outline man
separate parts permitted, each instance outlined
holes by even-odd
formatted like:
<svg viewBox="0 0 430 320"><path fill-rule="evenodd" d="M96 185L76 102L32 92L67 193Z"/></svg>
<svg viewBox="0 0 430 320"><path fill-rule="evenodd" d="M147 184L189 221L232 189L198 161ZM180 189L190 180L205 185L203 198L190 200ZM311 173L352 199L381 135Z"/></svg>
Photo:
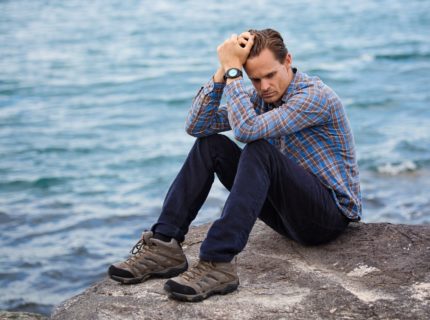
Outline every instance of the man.
<svg viewBox="0 0 430 320"><path fill-rule="evenodd" d="M168 191L159 219L149 232L145 232L126 261L109 266L109 274L112 279L124 283L142 282L151 277L174 277L166 282L165 289L171 297L186 301L198 301L214 294L223 294L235 291L239 284L234 257L245 247L254 222L259 218L279 233L306 245L314 245L330 241L344 231L350 220L360 220L361 202L359 179L352 133L341 102L337 95L317 77L311 77L292 67L292 57L278 32L271 29L251 30L240 35L233 35L218 47L219 68L211 80L201 88L194 100L187 119L186 130L197 139L181 170ZM189 226L203 204L214 180L214 172L230 192L220 218L213 223L201 247L199 262L188 270L188 264L180 245L188 231ZM227 137L216 133L232 129L235 138L247 144L243 150ZM242 75L243 67L252 82L253 90L245 90ZM226 105L219 106L223 93L226 99Z"/></svg>

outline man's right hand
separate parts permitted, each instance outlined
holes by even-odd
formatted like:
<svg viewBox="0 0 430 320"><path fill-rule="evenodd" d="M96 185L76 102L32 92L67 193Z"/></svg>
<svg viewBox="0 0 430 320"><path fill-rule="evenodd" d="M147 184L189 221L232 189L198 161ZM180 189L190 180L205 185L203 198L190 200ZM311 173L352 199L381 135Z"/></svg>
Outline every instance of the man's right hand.
<svg viewBox="0 0 430 320"><path fill-rule="evenodd" d="M243 33L240 37L234 34L217 47L218 59L220 63L224 70L224 72L231 68L235 68L242 69L244 63L245 63L253 44L254 36L250 34Z"/></svg>

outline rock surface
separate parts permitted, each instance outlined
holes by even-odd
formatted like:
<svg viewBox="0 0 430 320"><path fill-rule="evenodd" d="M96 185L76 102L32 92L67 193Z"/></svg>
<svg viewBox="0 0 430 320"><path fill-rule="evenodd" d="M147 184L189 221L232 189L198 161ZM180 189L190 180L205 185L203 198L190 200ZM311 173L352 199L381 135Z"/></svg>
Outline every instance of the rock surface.
<svg viewBox="0 0 430 320"><path fill-rule="evenodd" d="M33 313L23 312L14 312L4 311L0 311L0 320L47 320L48 318L42 315Z"/></svg>
<svg viewBox="0 0 430 320"><path fill-rule="evenodd" d="M349 225L347 232L331 243L315 247L306 247L284 238L260 222L255 225L246 249L238 256L238 267L241 284L236 292L223 296L214 296L200 303L181 303L167 298L163 290L164 280L152 280L136 285L121 285L108 278L89 288L85 292L66 301L54 310L52 319L282 319L429 319L430 311L430 226L354 223ZM183 247L191 263L197 260L199 247L209 225L192 228Z"/></svg>

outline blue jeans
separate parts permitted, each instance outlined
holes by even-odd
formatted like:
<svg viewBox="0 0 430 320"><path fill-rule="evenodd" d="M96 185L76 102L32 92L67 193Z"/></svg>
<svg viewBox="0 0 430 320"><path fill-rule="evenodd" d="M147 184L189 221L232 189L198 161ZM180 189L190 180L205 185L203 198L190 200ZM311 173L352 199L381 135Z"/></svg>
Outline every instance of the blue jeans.
<svg viewBox="0 0 430 320"><path fill-rule="evenodd" d="M227 262L232 260L245 246L253 226L258 218L279 233L305 245L314 245L327 242L338 236L347 226L349 222L337 206L330 191L313 175L285 156L265 140L258 140L247 144L243 150L227 137L223 135L216 134L206 137L197 139L182 168L167 193L160 216L152 231L183 241L191 224L208 195L216 174L221 182L230 192L220 217L211 226L200 250L200 259L215 262Z"/></svg>

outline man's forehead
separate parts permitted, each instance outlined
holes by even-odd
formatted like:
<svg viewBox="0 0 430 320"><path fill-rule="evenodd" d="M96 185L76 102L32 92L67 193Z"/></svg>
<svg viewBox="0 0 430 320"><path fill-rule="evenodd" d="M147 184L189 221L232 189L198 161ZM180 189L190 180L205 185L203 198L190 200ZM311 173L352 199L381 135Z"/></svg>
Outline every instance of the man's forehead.
<svg viewBox="0 0 430 320"><path fill-rule="evenodd" d="M245 70L249 78L254 79L261 79L273 74L277 72L277 68L269 69L263 68L265 69L259 69L250 71L250 70L245 68Z"/></svg>
<svg viewBox="0 0 430 320"><path fill-rule="evenodd" d="M247 74L251 77L257 78L266 76L271 73L277 70L281 64L275 57L273 53L268 49L263 49L263 51L257 56L251 58L246 61L245 68Z"/></svg>

